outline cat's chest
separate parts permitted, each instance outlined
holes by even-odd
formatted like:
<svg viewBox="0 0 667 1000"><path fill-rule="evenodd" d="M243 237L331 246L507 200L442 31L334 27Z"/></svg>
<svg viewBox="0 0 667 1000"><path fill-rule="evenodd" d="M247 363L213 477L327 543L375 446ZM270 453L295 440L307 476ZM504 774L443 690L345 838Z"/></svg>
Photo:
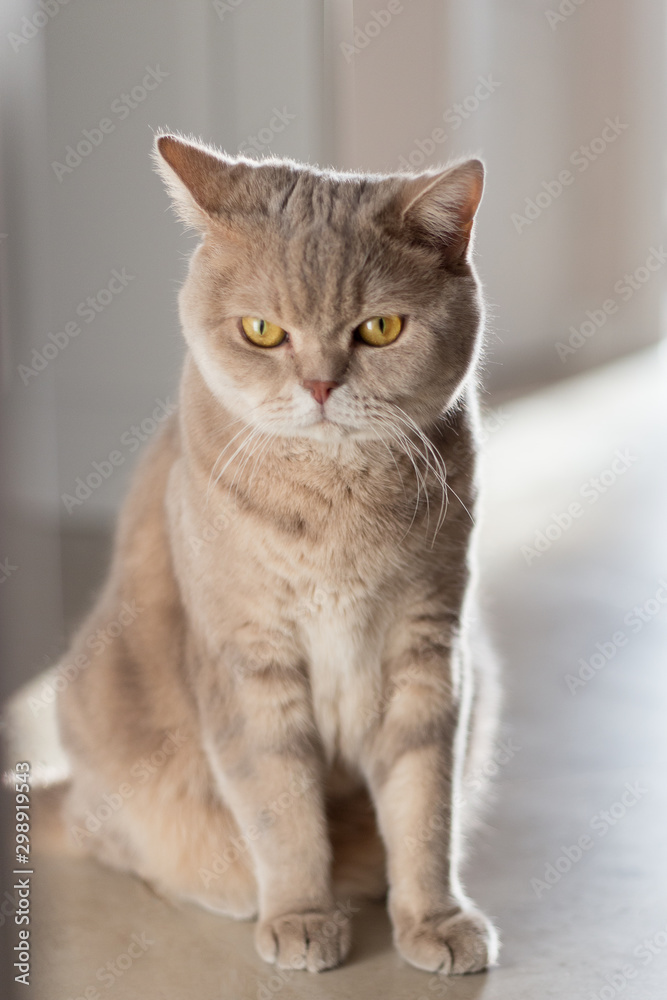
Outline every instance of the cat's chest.
<svg viewBox="0 0 667 1000"><path fill-rule="evenodd" d="M364 736L376 715L381 695L381 667L385 628L383 618L379 612L373 613L373 602L370 594L337 593L323 589L317 592L317 606L300 621L300 630L309 674L313 713L328 764L338 759L356 770Z"/></svg>
<svg viewBox="0 0 667 1000"><path fill-rule="evenodd" d="M358 495L348 498L343 490L335 505L323 504L319 517L306 511L304 534L291 537L275 525L261 554L263 568L275 572L276 594L288 580L290 592L284 607L288 632L295 628L298 648L302 651L309 677L313 714L328 763L340 760L353 770L358 767L362 744L370 723L376 718L382 690L382 662L388 621L401 612L396 603L400 587L398 579L408 560L409 543L398 550L396 532L388 530L379 496L374 505L362 503ZM293 506L298 509L298 495Z"/></svg>

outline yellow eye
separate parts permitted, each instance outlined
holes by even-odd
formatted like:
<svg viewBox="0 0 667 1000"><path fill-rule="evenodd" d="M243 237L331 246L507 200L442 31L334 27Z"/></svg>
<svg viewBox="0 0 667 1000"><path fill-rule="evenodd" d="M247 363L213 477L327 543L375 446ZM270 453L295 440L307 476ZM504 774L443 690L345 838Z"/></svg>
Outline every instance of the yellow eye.
<svg viewBox="0 0 667 1000"><path fill-rule="evenodd" d="M372 346L385 346L396 340L402 330L402 319L398 316L382 316L369 319L356 328L355 332L361 340Z"/></svg>
<svg viewBox="0 0 667 1000"><path fill-rule="evenodd" d="M277 346L283 342L287 336L286 331L277 325L256 317L242 317L241 321L243 330L247 338L254 344L259 346L268 348Z"/></svg>

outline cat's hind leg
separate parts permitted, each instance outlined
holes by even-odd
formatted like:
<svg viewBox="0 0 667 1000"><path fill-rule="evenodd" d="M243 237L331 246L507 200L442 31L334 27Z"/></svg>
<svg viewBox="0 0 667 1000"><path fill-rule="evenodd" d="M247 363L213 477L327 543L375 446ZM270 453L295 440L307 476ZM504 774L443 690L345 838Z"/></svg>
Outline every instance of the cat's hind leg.
<svg viewBox="0 0 667 1000"><path fill-rule="evenodd" d="M163 896L193 902L215 912L239 919L249 919L257 914L257 891L248 842L242 835L232 815L209 780L206 763L181 760L159 770L140 786L101 779L97 775L77 769L65 804L64 815L70 838L77 847L110 867L139 876Z"/></svg>

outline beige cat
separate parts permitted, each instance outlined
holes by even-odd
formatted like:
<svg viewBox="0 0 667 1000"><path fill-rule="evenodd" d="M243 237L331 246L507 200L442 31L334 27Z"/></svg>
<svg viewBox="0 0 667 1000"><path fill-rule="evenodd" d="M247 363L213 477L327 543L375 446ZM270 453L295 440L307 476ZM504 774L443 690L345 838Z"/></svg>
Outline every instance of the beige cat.
<svg viewBox="0 0 667 1000"><path fill-rule="evenodd" d="M111 572L102 595L71 648L67 661L90 657L91 635L106 630L92 661L60 695L62 738L73 766L65 814L73 842L109 864L138 874L163 891L238 918L258 917L255 940L261 957L280 966L318 971L340 964L350 945L350 921L339 893L382 896L386 889L398 952L419 968L453 974L483 969L497 957L497 933L466 896L459 879L466 770L480 767L494 712L495 684L482 648L473 655L468 625L473 618L471 535L475 502L476 386L483 309L469 254L471 227L482 194L483 168L476 159L420 175L337 174L283 161L230 158L172 135L157 139L156 161L181 217L201 233L179 301L187 352L177 412L145 455L120 521Z"/></svg>

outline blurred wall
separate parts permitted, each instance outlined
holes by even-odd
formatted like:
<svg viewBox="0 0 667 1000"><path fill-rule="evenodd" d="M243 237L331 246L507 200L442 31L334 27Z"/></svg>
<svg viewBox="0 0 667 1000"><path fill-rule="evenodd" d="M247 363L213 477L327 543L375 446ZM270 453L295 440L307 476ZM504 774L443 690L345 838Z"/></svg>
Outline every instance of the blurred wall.
<svg viewBox="0 0 667 1000"><path fill-rule="evenodd" d="M662 252L664 169L664 5L650 0L549 0L507 0L258 0L52 1L44 7L24 0L5 0L0 13L2 264L3 445L7 468L5 549L22 568L2 586L21 659L35 668L50 654L60 623L58 526L69 533L111 525L139 450L174 402L182 352L175 298L193 240L175 223L149 159L153 130L165 127L202 136L231 152L274 153L335 167L386 170L429 167L454 156L480 154L488 165L488 186L479 219L476 247L489 305L488 388L496 398L594 366L659 337L664 276ZM38 628L20 617L44 593Z"/></svg>
<svg viewBox="0 0 667 1000"><path fill-rule="evenodd" d="M476 247L490 311L489 389L497 396L509 394L586 369L654 341L659 336L665 271L660 242L664 239L665 144L665 5L648 0L626 3L621 0L505 0L418 0L397 5L402 8L366 43L381 4L373 0L342 3L353 17L339 18L333 48L352 38L357 50L338 61L337 165L375 170L422 169L461 155L481 155L488 169L486 194L479 217Z"/></svg>

